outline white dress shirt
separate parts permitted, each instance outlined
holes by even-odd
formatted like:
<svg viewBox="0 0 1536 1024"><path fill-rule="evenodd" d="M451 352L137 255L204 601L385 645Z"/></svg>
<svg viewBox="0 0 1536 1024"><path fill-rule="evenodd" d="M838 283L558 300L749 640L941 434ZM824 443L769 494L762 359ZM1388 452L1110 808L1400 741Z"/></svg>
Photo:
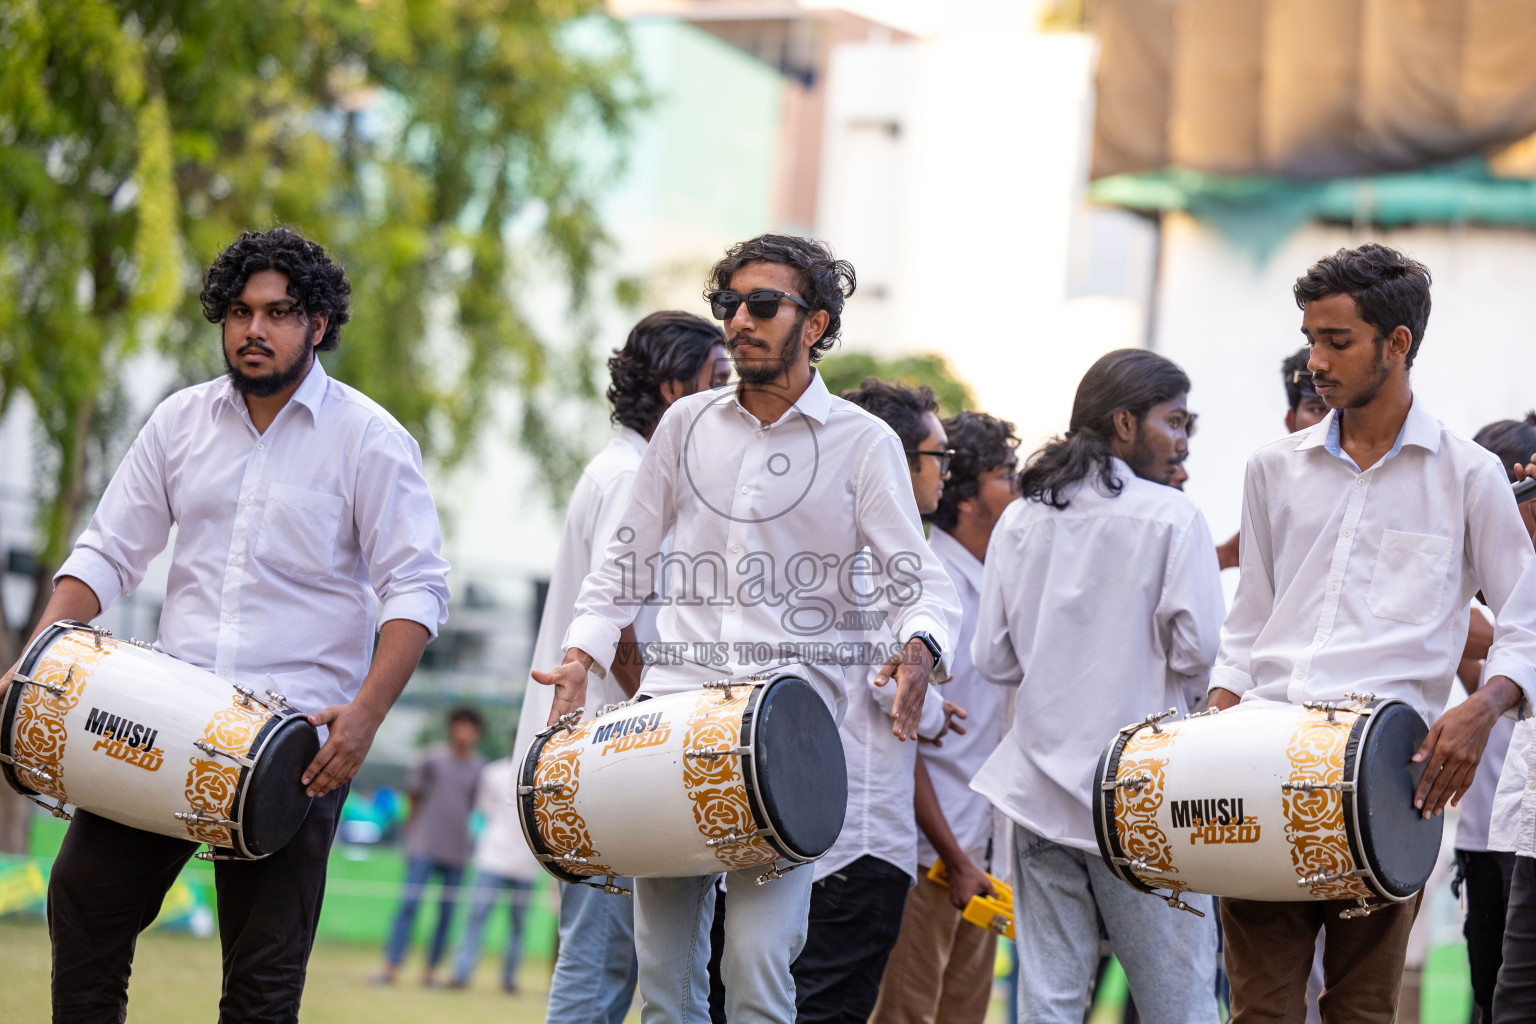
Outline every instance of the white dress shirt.
<svg viewBox="0 0 1536 1024"><path fill-rule="evenodd" d="M919 742L899 740L892 732L895 682L877 688L873 683L877 669L860 666L850 672L847 710L839 726L847 771L848 795L844 824L835 843L813 868L817 882L866 855L878 858L906 872L915 885L918 860L917 845L919 833L914 813L914 772ZM928 687L918 728L919 737L932 738L944 726L943 703L949 688L947 684Z"/></svg>
<svg viewBox="0 0 1536 1024"><path fill-rule="evenodd" d="M1536 718L1526 718L1515 723L1500 774L1491 812L1487 848L1493 851L1515 852L1525 856L1536 856L1536 788L1532 788L1531 758L1536 748Z"/></svg>
<svg viewBox="0 0 1536 1024"><path fill-rule="evenodd" d="M1239 583L1210 685L1250 698L1294 703L1341 698L1353 691L1402 698L1427 718L1444 707L1464 647L1471 599L1480 589L1499 622L1486 664L1488 676L1507 675L1531 694L1536 680L1536 664L1530 657L1530 624L1504 614L1505 606L1532 557L1532 549L1499 458L1477 444L1449 431L1415 398L1394 449L1363 473L1340 447L1337 412L1307 430L1262 447L1248 462L1242 515Z"/></svg>
<svg viewBox="0 0 1536 1024"><path fill-rule="evenodd" d="M599 673L607 671L622 627L634 619L637 595L662 594L657 628L669 660L648 666L641 692L658 695L692 688L714 679L782 668L802 672L840 719L845 699L845 669L854 664L879 664L918 631L927 630L946 652L960 613L953 586L927 550L912 492L907 460L897 435L882 420L831 394L817 373L805 392L775 423L761 423L740 404L734 387L685 396L666 410L648 446L617 532L600 567L584 582L564 644L590 653ZM661 558L663 540L671 533L674 552ZM664 583L652 587L652 570L660 567Z"/></svg>
<svg viewBox="0 0 1536 1024"><path fill-rule="evenodd" d="M476 799L476 807L484 816L484 824L474 846L474 863L477 870L502 877L532 881L542 873L523 833L515 794L520 761L511 756L489 763L482 769Z"/></svg>
<svg viewBox="0 0 1536 1024"><path fill-rule="evenodd" d="M1099 490L1096 473L1078 485L1063 511L1031 499L1012 502L994 529L985 561L972 655L979 675L995 683L1018 685L1011 730L980 770L971 784L1012 820L1048 840L1078 849L1097 850L1091 812L1096 763L1117 729L1168 708L1187 709L1182 678L1208 674L1218 645L1223 599L1214 544L1202 515L1181 491L1141 479L1122 460L1112 460L1123 490L1112 498Z"/></svg>
<svg viewBox="0 0 1536 1024"><path fill-rule="evenodd" d="M573 617L575 603L585 577L600 566L607 547L616 532L648 442L632 428L624 427L587 465L572 492L533 651L532 667L546 672L563 662L565 650L561 643ZM553 688L533 681L527 680L513 751L519 755L526 751L534 736L546 726L553 703ZM612 673L602 677L590 676L585 704L591 718L605 706L627 700ZM656 605L646 605L634 623L637 643L646 644L658 639L655 629Z"/></svg>
<svg viewBox="0 0 1536 1024"><path fill-rule="evenodd" d="M396 618L418 622L435 635L447 615L448 590L436 510L422 472L418 444L386 411L355 389L330 379L318 361L263 434L255 430L244 402L225 377L178 391L157 407L114 474L86 530L56 576L76 576L92 589L104 609L139 585L148 564L165 546L172 523L178 527L156 647L173 656L247 685L279 690L299 709L312 712L355 698L371 662L376 624Z"/></svg>
<svg viewBox="0 0 1536 1024"><path fill-rule="evenodd" d="M976 630L984 565L948 532L935 527L930 534L930 547L956 586L962 610L962 623L951 667L954 676L939 689L942 697L966 710L965 734L947 733L938 747L925 743L918 752L928 771L940 807L958 844L976 866L988 869L988 849L994 834L994 808L989 800L969 787L972 779L999 745L1008 727L1007 705L1013 689L985 680L975 668L970 649ZM920 829L918 836L919 865L931 865L939 856ZM1001 869L1003 865L999 849L992 850L991 864Z"/></svg>

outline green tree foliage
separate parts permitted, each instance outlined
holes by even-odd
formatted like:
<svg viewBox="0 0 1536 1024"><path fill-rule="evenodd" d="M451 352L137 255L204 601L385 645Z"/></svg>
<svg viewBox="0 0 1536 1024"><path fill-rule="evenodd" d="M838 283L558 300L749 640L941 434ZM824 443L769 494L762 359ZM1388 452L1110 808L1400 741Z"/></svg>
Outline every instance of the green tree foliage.
<svg viewBox="0 0 1536 1024"><path fill-rule="evenodd" d="M531 264L557 268L578 322L603 245L594 199L615 168L591 152L611 153L645 98L622 33L594 0L0 0L0 416L20 392L29 395L41 427L37 569L39 603L105 471L123 443L121 373L125 360L146 344L171 355L186 382L222 372L216 332L201 319L196 302L199 272L241 229L287 223L328 246L350 269L354 316L327 368L390 408L438 463L451 464L465 452L499 387L515 386L523 398L522 440L552 475L565 463L543 413L556 394L593 394L588 357L554 357L513 302L514 283Z"/></svg>
<svg viewBox="0 0 1536 1024"><path fill-rule="evenodd" d="M974 409L974 397L968 384L957 376L945 356L933 353L912 355L896 359L885 359L861 352L832 352L818 362L818 369L826 385L833 394L858 387L866 377L873 377L908 386L928 386L934 391L939 403L941 417L948 417L964 409Z"/></svg>

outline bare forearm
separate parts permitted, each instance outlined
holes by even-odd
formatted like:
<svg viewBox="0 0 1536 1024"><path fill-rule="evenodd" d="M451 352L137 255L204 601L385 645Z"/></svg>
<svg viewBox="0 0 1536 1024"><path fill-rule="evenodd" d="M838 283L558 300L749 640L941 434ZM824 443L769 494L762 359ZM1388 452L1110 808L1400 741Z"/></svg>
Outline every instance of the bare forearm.
<svg viewBox="0 0 1536 1024"><path fill-rule="evenodd" d="M101 606L96 594L87 584L74 576L62 576L57 582L54 590L30 639L35 639L47 626L62 620L89 622L101 613Z"/></svg>
<svg viewBox="0 0 1536 1024"><path fill-rule="evenodd" d="M946 865L954 872L963 864L970 864L968 856L959 846L942 811L923 758L919 756L915 759L914 780L914 808L917 824Z"/></svg>
<svg viewBox="0 0 1536 1024"><path fill-rule="evenodd" d="M392 619L382 624L379 640L370 669L353 703L380 722L396 701L418 665L431 634L424 625L410 620Z"/></svg>
<svg viewBox="0 0 1536 1024"><path fill-rule="evenodd" d="M613 677L627 698L633 697L639 688L643 665L642 652L632 624L622 629L612 669Z"/></svg>

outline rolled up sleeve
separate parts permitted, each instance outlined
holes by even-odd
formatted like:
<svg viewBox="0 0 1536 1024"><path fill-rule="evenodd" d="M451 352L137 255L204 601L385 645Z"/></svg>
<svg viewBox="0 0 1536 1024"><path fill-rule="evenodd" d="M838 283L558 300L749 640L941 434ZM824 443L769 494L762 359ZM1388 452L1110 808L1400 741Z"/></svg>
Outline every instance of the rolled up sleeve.
<svg viewBox="0 0 1536 1024"><path fill-rule="evenodd" d="M381 426L365 447L360 460L354 502L355 526L371 585L380 601L379 624L396 618L421 623L434 638L447 618L449 565L441 555L441 537L437 511L422 470L419 446L406 432Z"/></svg>

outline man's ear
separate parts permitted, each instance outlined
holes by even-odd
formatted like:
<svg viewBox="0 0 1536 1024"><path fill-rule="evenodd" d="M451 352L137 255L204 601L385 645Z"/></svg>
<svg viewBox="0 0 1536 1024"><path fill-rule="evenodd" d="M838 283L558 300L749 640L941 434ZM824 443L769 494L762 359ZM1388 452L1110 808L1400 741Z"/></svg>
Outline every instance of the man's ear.
<svg viewBox="0 0 1536 1024"><path fill-rule="evenodd" d="M667 407L686 395L686 384L680 380L663 381L658 387Z"/></svg>
<svg viewBox="0 0 1536 1024"><path fill-rule="evenodd" d="M1294 433L1296 430L1296 411L1290 410L1285 414L1284 421L1287 433Z"/></svg>
<svg viewBox="0 0 1536 1024"><path fill-rule="evenodd" d="M1387 358L1405 360L1412 343L1411 331L1405 326L1399 325L1385 338L1384 354Z"/></svg>
<svg viewBox="0 0 1536 1024"><path fill-rule="evenodd" d="M1116 411L1112 416L1116 437L1121 443L1129 444L1135 440L1137 431L1137 418L1129 409L1122 409Z"/></svg>
<svg viewBox="0 0 1536 1024"><path fill-rule="evenodd" d="M830 322L830 316L826 310L816 310L808 315L803 324L801 342L807 349L819 342L825 333Z"/></svg>
<svg viewBox="0 0 1536 1024"><path fill-rule="evenodd" d="M317 315L312 318L313 331L312 329L312 347L317 347L324 339L326 329L328 325L328 317L324 315Z"/></svg>

